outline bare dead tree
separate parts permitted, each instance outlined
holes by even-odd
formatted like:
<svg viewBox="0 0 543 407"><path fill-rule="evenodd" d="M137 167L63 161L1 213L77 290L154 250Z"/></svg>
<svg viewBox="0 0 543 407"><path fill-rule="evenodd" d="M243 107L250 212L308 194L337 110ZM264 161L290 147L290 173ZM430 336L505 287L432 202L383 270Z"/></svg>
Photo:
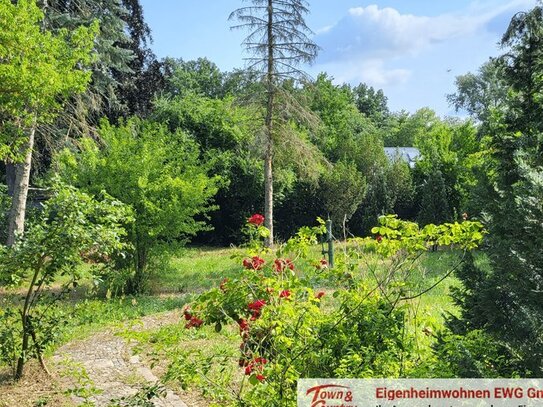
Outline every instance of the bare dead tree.
<svg viewBox="0 0 543 407"><path fill-rule="evenodd" d="M305 0L244 0L252 5L239 8L230 14L229 19L240 22L232 29L244 29L250 32L242 44L250 56L246 59L249 69L259 71L266 90L265 98L264 137L264 185L265 193L264 206L265 226L271 231L266 243L268 247L273 246L273 165L274 147L281 136L281 127L278 118L283 113L280 101L278 97L281 83L286 80L297 80L307 77L300 66L306 63L311 63L316 57L319 47L308 37L313 33L306 24L304 17L309 11L308 4Z"/></svg>

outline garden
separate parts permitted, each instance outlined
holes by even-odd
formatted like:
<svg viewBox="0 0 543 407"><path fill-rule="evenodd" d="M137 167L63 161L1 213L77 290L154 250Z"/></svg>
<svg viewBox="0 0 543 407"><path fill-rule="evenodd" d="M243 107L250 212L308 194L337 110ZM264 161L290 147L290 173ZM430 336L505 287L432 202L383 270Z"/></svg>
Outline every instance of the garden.
<svg viewBox="0 0 543 407"><path fill-rule="evenodd" d="M210 60L157 59L149 46L151 32L139 0L66 1L0 0L0 407L75 406L139 407L164 406L295 406L298 380L308 378L529 378L543 375L543 259L543 142L541 85L543 10L539 3L531 10L515 14L501 40L502 55L489 60L476 72L458 76L449 104L470 118L443 118L427 107L413 113L390 111L383 91L364 84L339 84L325 72L312 79L302 70L320 51L305 21L310 5L301 0L250 0L251 6L233 10L229 20L249 34L243 45L254 61L248 68L222 71ZM413 161L402 153L416 151Z"/></svg>

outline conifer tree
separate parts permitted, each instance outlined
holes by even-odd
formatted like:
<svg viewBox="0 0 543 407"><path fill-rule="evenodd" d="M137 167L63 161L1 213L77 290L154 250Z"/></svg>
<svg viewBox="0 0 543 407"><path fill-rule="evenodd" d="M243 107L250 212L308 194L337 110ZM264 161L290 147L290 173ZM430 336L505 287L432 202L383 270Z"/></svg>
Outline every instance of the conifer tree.
<svg viewBox="0 0 543 407"><path fill-rule="evenodd" d="M74 99L66 112L64 128L71 126L85 135L87 125L94 127L104 115L112 121L147 110L153 93L148 86L159 86L162 81L159 77L149 81L147 70L156 71L156 58L147 45L151 41L150 29L144 21L143 10L138 0L77 0L73 1L49 0L43 4L47 27L51 30L71 29L97 21L100 27L100 32L96 39L94 50L95 59L92 66L92 81L86 94L78 99ZM142 82L146 82L144 87Z"/></svg>
<svg viewBox="0 0 543 407"><path fill-rule="evenodd" d="M247 58L248 64L248 69L259 71L266 90L264 103L265 107L263 147L264 151L264 185L265 192L264 207L265 225L270 231L270 236L267 241L268 246L273 246L273 168L274 146L278 143L282 133L286 126L282 126L282 117L288 109L280 99L281 86L284 81L303 78L306 74L299 68L302 63L311 63L317 55L318 47L309 37L311 31L306 24L304 17L309 11L308 4L305 0L247 0L251 5L237 9L230 15L230 19L235 19L240 23L232 28L246 29L250 32L243 44L251 56Z"/></svg>
<svg viewBox="0 0 543 407"><path fill-rule="evenodd" d="M500 65L500 80L509 87L508 95L501 108L492 112L492 118L486 123L490 134L490 153L486 158L478 190L485 226L489 232L485 250L491 267L479 268L472 261L459 276L463 283L463 290L457 290L455 297L462 310L462 315L459 319L451 318L450 325L456 333L465 333L472 330L482 329L509 351L505 358L513 354L524 371L516 371L523 376L540 377L543 373L543 258L540 251L543 246L543 122L543 101L541 97L543 89L543 9L539 4L532 11L515 15L502 40L502 46L508 50L498 61Z"/></svg>
<svg viewBox="0 0 543 407"><path fill-rule="evenodd" d="M451 211L447 197L447 192L444 178L441 170L435 169L432 173L426 174L424 182L421 186L420 197L421 207L417 219L421 225L426 225L431 223L440 224L451 220Z"/></svg>

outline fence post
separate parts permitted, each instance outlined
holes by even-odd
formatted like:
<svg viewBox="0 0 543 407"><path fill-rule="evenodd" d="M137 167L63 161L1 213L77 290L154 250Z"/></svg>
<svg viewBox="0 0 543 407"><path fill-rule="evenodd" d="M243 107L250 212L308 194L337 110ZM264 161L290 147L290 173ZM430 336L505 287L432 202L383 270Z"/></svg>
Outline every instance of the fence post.
<svg viewBox="0 0 543 407"><path fill-rule="evenodd" d="M332 268L334 267L334 253L333 242L332 225L332 221L333 220L330 219L326 220L327 239L328 247L328 255L329 267Z"/></svg>

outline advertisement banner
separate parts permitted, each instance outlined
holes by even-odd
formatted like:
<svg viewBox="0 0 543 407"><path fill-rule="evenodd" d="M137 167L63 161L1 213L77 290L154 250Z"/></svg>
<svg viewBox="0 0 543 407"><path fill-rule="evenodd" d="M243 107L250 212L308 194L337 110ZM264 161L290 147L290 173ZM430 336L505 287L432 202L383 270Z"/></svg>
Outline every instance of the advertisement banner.
<svg viewBox="0 0 543 407"><path fill-rule="evenodd" d="M456 407L543 407L543 379L300 379L298 383L298 407Z"/></svg>

